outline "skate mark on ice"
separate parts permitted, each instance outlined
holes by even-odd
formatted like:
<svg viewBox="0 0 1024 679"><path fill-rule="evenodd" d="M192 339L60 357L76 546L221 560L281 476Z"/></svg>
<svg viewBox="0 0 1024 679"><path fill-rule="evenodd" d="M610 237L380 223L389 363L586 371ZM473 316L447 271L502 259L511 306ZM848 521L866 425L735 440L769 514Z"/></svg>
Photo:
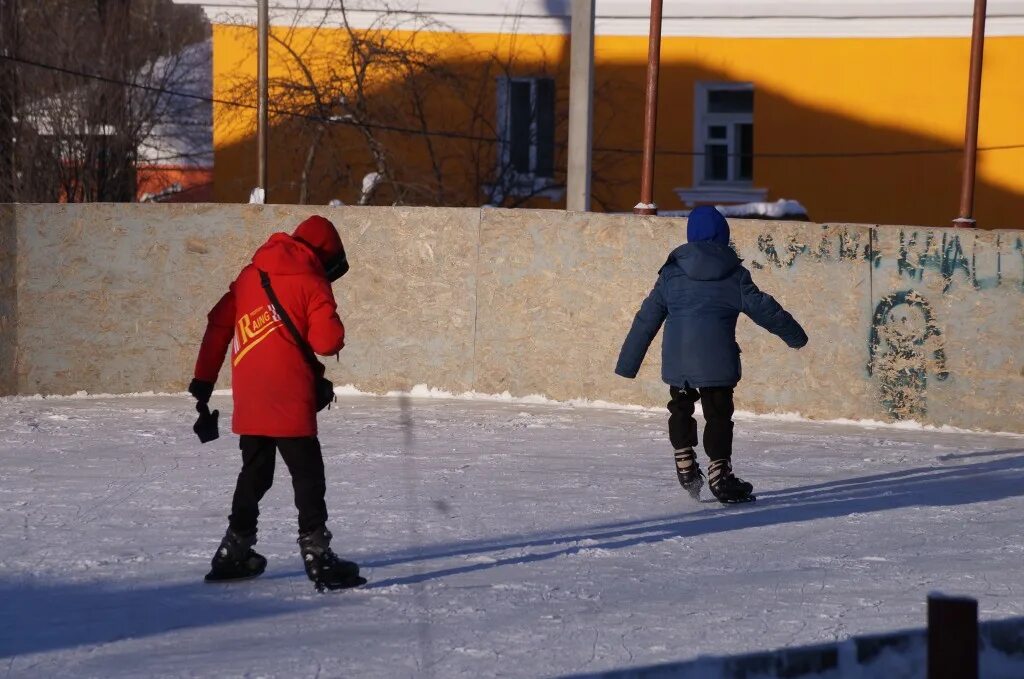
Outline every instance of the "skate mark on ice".
<svg viewBox="0 0 1024 679"><path fill-rule="evenodd" d="M921 468L775 492L777 500L767 505L750 504L744 506L702 511L665 520L641 520L627 523L621 528L605 529L584 528L572 534L557 534L527 538L517 536L491 541L449 545L404 556L367 561L367 565L376 568L428 560L468 556L509 550L566 546L550 551L522 554L496 559L492 562L455 566L381 580L370 584L367 589L413 584L505 566L524 565L598 549L613 550L654 544L671 539L690 537L899 509L914 506L957 506L1024 496L1024 455L964 465Z"/></svg>

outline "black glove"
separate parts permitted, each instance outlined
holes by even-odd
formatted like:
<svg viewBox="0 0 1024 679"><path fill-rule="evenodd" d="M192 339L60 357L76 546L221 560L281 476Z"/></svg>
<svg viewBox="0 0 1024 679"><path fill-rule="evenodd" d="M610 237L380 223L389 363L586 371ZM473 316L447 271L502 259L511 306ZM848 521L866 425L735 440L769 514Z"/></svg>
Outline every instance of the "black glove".
<svg viewBox="0 0 1024 679"><path fill-rule="evenodd" d="M200 402L195 406L199 416L193 427L194 432L198 435L201 443L206 443L214 440L219 437L218 423L219 414L219 410L210 411L206 402Z"/></svg>
<svg viewBox="0 0 1024 679"><path fill-rule="evenodd" d="M211 413L208 407L208 403L214 388L214 383L193 378L188 388L189 393L197 399L196 411L200 414L193 428L202 444L219 438L218 423L219 411L215 410Z"/></svg>
<svg viewBox="0 0 1024 679"><path fill-rule="evenodd" d="M214 387L213 383L197 379L193 379L188 388L188 392L195 397L200 404L204 404L208 403L212 395Z"/></svg>

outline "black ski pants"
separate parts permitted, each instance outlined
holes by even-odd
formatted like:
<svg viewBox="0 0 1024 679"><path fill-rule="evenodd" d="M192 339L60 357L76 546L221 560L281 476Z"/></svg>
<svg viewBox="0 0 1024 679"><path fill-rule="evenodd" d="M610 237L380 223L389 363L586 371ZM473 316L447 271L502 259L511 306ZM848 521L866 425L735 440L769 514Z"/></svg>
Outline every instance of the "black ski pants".
<svg viewBox="0 0 1024 679"><path fill-rule="evenodd" d="M324 467L321 449L317 437L279 438L251 435L240 435L240 445L243 465L236 484L229 521L230 529L242 535L251 535L256 533L259 511L259 502L272 485L275 471L276 452L279 451L291 475L295 502L298 512L299 533L304 534L325 526L328 517L325 499L326 487Z"/></svg>
<svg viewBox="0 0 1024 679"><path fill-rule="evenodd" d="M672 446L677 450L689 447L694 447L698 444L697 423L693 416L696 402L700 399L706 424L704 431L704 448L710 460L730 459L732 452L733 428L732 416L734 412L733 387L704 387L699 389L691 388L682 389L670 387L671 400L667 406L670 413L669 422L669 435Z"/></svg>

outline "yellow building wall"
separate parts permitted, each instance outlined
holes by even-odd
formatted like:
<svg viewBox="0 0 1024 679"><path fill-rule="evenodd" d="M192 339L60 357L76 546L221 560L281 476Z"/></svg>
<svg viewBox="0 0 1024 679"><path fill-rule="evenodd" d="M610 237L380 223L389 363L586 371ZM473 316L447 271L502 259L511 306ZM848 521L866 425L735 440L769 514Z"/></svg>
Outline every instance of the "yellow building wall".
<svg viewBox="0 0 1024 679"><path fill-rule="evenodd" d="M568 74L567 39L555 36L459 35L425 32L416 35L396 34L396 40L410 41L415 48L437 55L451 77L441 82L428 81L425 105L429 129L488 139L484 141L373 130L374 135L392 152L393 167L411 184L432 182L435 171L428 152L428 142L440 167L447 194L440 200L429 191L401 196L382 190L374 202L386 204L396 199L421 204L479 205L487 201L476 187L496 165L495 122L497 76L501 75L548 75L567 88ZM214 107L215 190L218 201L235 202L245 200L256 181L255 109L220 103ZM214 97L222 102L243 101L255 104L255 31L250 27L214 26ZM280 102L271 101L268 192L273 202L295 202L300 194L296 181L313 137L312 123L294 117L273 115ZM357 200L362 176L375 169L360 132L350 126L333 124L318 145L317 164L320 174L335 172L337 167L324 167L332 163L350 165L347 183L320 185L310 192L310 203L324 203L336 197L349 204ZM274 28L275 36L306 56L305 61L314 64L325 55L337 55L348 42L338 30ZM292 56L274 39L270 40L269 79L303 77ZM400 101L405 94L384 72L369 80L372 101ZM378 116L383 124L418 130L419 121L404 105ZM567 90L560 93L560 108L567 110ZM539 207L554 207L551 201L539 201ZM568 133L562 128L560 136L563 144ZM250 83L239 89L238 82Z"/></svg>
<svg viewBox="0 0 1024 679"><path fill-rule="evenodd" d="M969 39L749 39L668 37L663 40L655 198L663 211L685 207L673 191L692 185L692 153L695 82L751 81L755 88L755 138L754 187L767 189L769 200L785 198L800 200L815 221L946 225L957 214L959 199L961 154L942 152L962 147ZM503 72L520 76L547 75L557 79L559 118L568 113L568 37L422 33L413 40L458 75L454 82L433 87L427 105L430 129L493 136L496 76ZM638 199L647 38L598 36L595 48L595 209L629 211ZM484 200L473 187L495 162L494 144L431 137L436 163L428 162L425 137L380 132L409 176L440 174L447 195L437 196L426 190L417 202L474 205ZM990 37L986 44L980 146L1024 145L1024 37ZM215 104L215 190L218 201L243 201L255 182L255 111ZM1024 224L1024 148L984 151L979 156L976 216L984 227L1019 227ZM255 33L252 28L214 26L214 89L218 98L238 98L231 85L241 75L255 78ZM291 202L299 195L294 179L309 147L302 132L284 122L271 134L271 201ZM318 186L310 192L310 203L355 199L362 174L373 169L352 130L333 127L322 143L336 150L317 161L350 163L352 179L346 185ZM340 35L330 30L297 29L287 39L310 52L337 50ZM271 43L271 76L286 74L288 55ZM556 167L564 167L565 124L559 126ZM563 207L563 203L533 198L531 207ZM482 121L468 112L473 105L491 119ZM387 79L379 77L381 91L386 97Z"/></svg>
<svg viewBox="0 0 1024 679"><path fill-rule="evenodd" d="M787 153L933 151L961 148L963 143L969 40L961 39L696 39L670 38L663 43L658 148L692 150L694 80L750 81L755 84L755 149L754 186L768 188L770 198L800 199L815 220L945 225L958 213L961 159L960 153L850 157L768 157L763 154ZM984 146L1024 144L1024 38L989 38L986 47L979 145ZM983 227L1024 225L1024 148L983 152L979 158L977 216ZM692 159L661 155L658 159L656 198L662 207L675 207L671 188L691 184ZM643 38L602 38L597 41L600 74L631 59L642 71ZM638 121L641 109L638 92L621 113ZM639 162L633 162L628 170L639 172Z"/></svg>

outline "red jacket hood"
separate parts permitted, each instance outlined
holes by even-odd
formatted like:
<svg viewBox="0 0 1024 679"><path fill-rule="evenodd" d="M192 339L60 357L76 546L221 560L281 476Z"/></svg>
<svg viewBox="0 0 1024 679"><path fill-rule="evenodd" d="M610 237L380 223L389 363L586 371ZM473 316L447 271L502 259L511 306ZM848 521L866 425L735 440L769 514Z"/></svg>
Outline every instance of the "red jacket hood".
<svg viewBox="0 0 1024 679"><path fill-rule="evenodd" d="M311 247L315 254L324 262L331 260L342 252L343 248L342 242L336 227L327 219L319 215L313 215L300 223L292 235L297 239Z"/></svg>
<svg viewBox="0 0 1024 679"><path fill-rule="evenodd" d="M270 274L288 275L303 274L317 274L321 276L325 275L323 266L315 253L308 245L285 233L274 233L263 246L259 248L252 258L253 265Z"/></svg>

